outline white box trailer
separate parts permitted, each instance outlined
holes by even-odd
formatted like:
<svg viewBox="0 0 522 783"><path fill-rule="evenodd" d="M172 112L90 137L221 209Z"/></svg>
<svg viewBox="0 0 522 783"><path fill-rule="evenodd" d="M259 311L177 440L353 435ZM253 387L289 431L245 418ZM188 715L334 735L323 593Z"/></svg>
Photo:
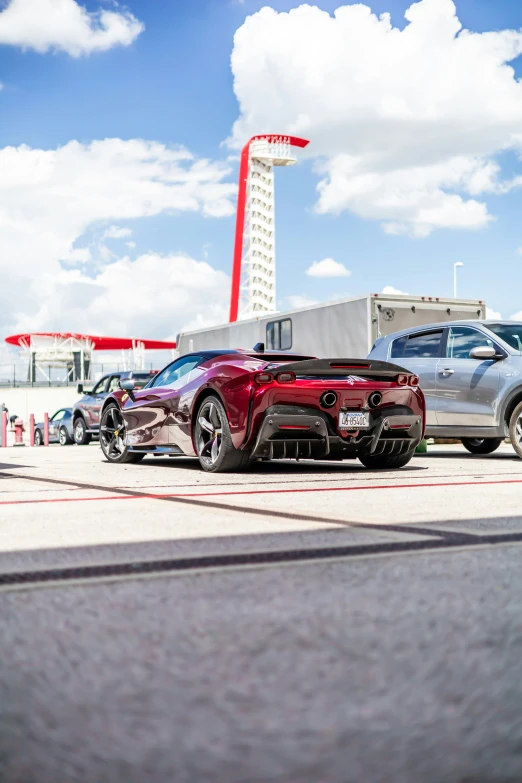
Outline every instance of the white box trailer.
<svg viewBox="0 0 522 783"><path fill-rule="evenodd" d="M314 305L290 311L262 315L250 319L199 330L183 332L178 335L177 343L179 355L191 352L212 349L242 348L251 350L256 343L265 343L265 350L286 350L321 357L341 356L363 358L367 356L377 338L408 327L452 320L466 320L485 319L486 307L484 300L448 299L405 295L369 294L338 301Z"/></svg>

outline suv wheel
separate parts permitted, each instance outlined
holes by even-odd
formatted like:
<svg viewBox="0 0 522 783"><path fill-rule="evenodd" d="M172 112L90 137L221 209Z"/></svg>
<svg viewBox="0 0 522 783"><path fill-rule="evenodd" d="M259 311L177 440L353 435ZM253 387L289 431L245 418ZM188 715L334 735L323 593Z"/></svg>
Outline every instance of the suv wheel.
<svg viewBox="0 0 522 783"><path fill-rule="evenodd" d="M462 441L463 446L471 453L476 454L490 454L497 450L504 440L504 438L463 438Z"/></svg>
<svg viewBox="0 0 522 783"><path fill-rule="evenodd" d="M522 401L515 408L511 416L509 424L509 435L513 446L518 456L522 458Z"/></svg>
<svg viewBox="0 0 522 783"><path fill-rule="evenodd" d="M91 442L92 438L91 434L87 432L87 428L85 422L83 418L79 417L74 424L74 440L77 445L87 445Z"/></svg>

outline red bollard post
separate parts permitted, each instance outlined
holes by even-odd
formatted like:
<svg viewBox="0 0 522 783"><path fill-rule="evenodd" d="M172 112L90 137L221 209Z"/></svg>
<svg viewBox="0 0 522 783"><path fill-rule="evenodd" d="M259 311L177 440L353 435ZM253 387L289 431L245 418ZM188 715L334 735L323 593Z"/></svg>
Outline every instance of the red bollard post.
<svg viewBox="0 0 522 783"><path fill-rule="evenodd" d="M7 413L3 410L1 418L1 436L0 445L7 448Z"/></svg>
<svg viewBox="0 0 522 783"><path fill-rule="evenodd" d="M30 440L30 446L34 446L34 439L35 419L34 414L30 414L29 420L30 436L29 434Z"/></svg>
<svg viewBox="0 0 522 783"><path fill-rule="evenodd" d="M49 444L49 418L48 413L44 413L44 446L48 446Z"/></svg>

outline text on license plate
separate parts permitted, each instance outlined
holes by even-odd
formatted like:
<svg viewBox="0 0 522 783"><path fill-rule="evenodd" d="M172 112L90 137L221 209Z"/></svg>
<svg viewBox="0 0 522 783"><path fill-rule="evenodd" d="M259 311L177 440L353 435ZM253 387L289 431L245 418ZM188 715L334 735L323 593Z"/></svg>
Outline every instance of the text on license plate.
<svg viewBox="0 0 522 783"><path fill-rule="evenodd" d="M339 414L339 429L365 429L369 428L369 413L350 412L342 411Z"/></svg>

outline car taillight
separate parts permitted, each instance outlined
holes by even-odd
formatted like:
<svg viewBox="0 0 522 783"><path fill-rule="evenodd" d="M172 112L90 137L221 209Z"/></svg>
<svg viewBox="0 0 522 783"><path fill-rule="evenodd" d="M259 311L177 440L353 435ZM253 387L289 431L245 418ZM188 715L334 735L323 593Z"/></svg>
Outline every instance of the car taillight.
<svg viewBox="0 0 522 783"><path fill-rule="evenodd" d="M277 382L282 384L293 383L296 381L296 375L292 372L280 372L276 377Z"/></svg>
<svg viewBox="0 0 522 783"><path fill-rule="evenodd" d="M257 373L254 377L255 382L260 385L272 383L274 379L272 373L265 373Z"/></svg>
<svg viewBox="0 0 522 783"><path fill-rule="evenodd" d="M403 386L408 385L409 380L409 376L405 374L399 374L396 379L398 385Z"/></svg>
<svg viewBox="0 0 522 783"><path fill-rule="evenodd" d="M419 377L415 375L411 375L409 379L409 385L415 387L419 385Z"/></svg>

